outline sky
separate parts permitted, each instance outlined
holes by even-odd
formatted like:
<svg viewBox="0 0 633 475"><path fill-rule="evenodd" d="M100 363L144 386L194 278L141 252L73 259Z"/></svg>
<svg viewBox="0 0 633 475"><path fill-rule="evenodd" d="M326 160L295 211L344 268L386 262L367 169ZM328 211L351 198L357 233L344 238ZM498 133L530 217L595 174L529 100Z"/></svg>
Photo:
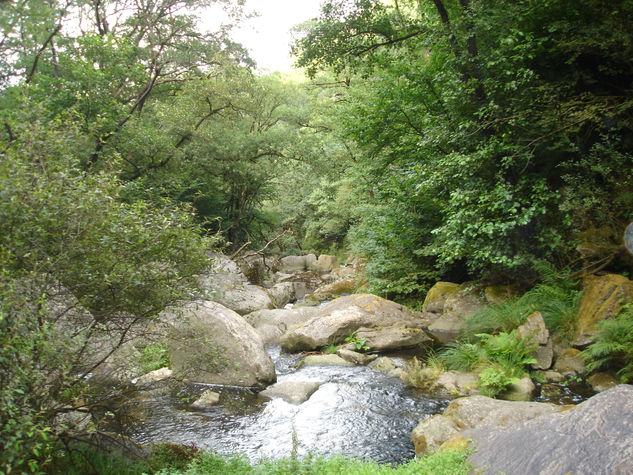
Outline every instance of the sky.
<svg viewBox="0 0 633 475"><path fill-rule="evenodd" d="M290 46L291 38L289 30L297 24L318 16L321 0L247 0L247 9L258 11L261 15L245 22L243 26L235 31L233 36L235 40L241 43L250 50L252 58L256 61L258 69L272 71L291 71L293 61L290 56Z"/></svg>

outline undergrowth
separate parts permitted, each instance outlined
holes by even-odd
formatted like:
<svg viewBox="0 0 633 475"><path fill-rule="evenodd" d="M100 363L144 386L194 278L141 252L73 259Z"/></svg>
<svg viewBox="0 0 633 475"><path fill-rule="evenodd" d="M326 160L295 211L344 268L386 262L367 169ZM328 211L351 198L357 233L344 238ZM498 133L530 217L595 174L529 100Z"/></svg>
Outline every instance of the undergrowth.
<svg viewBox="0 0 633 475"><path fill-rule="evenodd" d="M290 457L278 460L266 460L253 464L244 455L225 456L212 452L201 452L190 446L179 447L171 444L161 444L149 461L133 461L125 460L93 450L86 449L65 460L65 464L56 464L57 473L64 473L75 475L90 473L102 475L136 474L179 475L204 475L208 474L229 475L343 475L347 474L360 475L418 475L422 474L465 475L473 469L467 459L470 452L464 449L444 450L411 461L405 464L395 466L341 456L329 458L310 456L303 458Z"/></svg>
<svg viewBox="0 0 633 475"><path fill-rule="evenodd" d="M591 344L582 354L588 360L587 368L590 372L604 369L615 369L622 383L628 383L633 382L633 305L629 304L624 306L615 318L601 321L598 325L598 330L595 343Z"/></svg>

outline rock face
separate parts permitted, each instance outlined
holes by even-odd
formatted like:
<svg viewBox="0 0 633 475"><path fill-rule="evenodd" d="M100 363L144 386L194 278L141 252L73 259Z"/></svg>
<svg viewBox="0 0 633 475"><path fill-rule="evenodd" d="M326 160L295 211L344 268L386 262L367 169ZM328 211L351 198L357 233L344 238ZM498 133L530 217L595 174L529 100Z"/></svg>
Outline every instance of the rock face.
<svg viewBox="0 0 633 475"><path fill-rule="evenodd" d="M320 255L315 263L309 264L309 270L321 273L328 273L340 267L337 259L335 256L325 255Z"/></svg>
<svg viewBox="0 0 633 475"><path fill-rule="evenodd" d="M268 397L279 397L292 404L301 404L309 399L313 393L317 391L320 386L320 382L307 382L287 381L278 383L259 393L261 396Z"/></svg>
<svg viewBox="0 0 633 475"><path fill-rule="evenodd" d="M568 349L558 357L554 366L553 370L567 376L572 376L585 373L586 371L585 365L583 360L580 356L580 351L576 349Z"/></svg>
<svg viewBox="0 0 633 475"><path fill-rule="evenodd" d="M598 277L591 276L586 279L577 317L578 334L574 346L584 347L593 342L597 329L596 325L599 321L615 317L624 303L633 301L633 282L622 275L611 274Z"/></svg>
<svg viewBox="0 0 633 475"><path fill-rule="evenodd" d="M516 426L503 429L489 427L466 431L461 434L465 438L472 437L476 450L468 459L475 467L486 471L478 473L517 475L542 473L551 474L626 474L633 473L633 386L621 385L595 396L567 411L540 417Z"/></svg>
<svg viewBox="0 0 633 475"><path fill-rule="evenodd" d="M274 307L277 308L283 308L287 304L296 300L296 292L294 284L290 282L281 282L276 284L267 290L268 295L270 298Z"/></svg>
<svg viewBox="0 0 633 475"><path fill-rule="evenodd" d="M416 454L420 455L429 450L435 450L443 443L461 434L466 430L478 427L485 427L489 430L493 427L504 427L517 424L546 414L552 414L563 409L563 406L558 406L551 404L531 402L517 402L503 401L477 395L457 399L453 401L441 415L436 415L421 422L414 430L412 434ZM527 473L539 473L537 472L523 472Z"/></svg>
<svg viewBox="0 0 633 475"><path fill-rule="evenodd" d="M345 293L353 293L356 287L356 282L352 279L347 279L345 280L337 280L331 283L322 286L315 290L312 294L307 297L308 300L316 302L333 299Z"/></svg>
<svg viewBox="0 0 633 475"><path fill-rule="evenodd" d="M360 294L342 297L333 301L318 311L317 315L295 329L287 332L281 339L282 348L290 352L319 349L328 345L341 343L352 333L362 328L377 330L383 328L393 329L395 327L420 329L427 323L420 314L398 304L370 294Z"/></svg>
<svg viewBox="0 0 633 475"><path fill-rule="evenodd" d="M262 338L265 344L279 343L280 338L286 331L303 323L313 317L318 313L318 309L314 307L299 307L301 308L285 309L261 310L249 314L244 317L255 329Z"/></svg>
<svg viewBox="0 0 633 475"><path fill-rule="evenodd" d="M419 328L413 328L400 325L390 327L384 327L377 329L360 328L355 334L356 339L364 339L371 350L381 352L392 351L404 348L408 348L428 346L432 346L434 341L425 331ZM353 349L354 345L350 343L347 349Z"/></svg>
<svg viewBox="0 0 633 475"><path fill-rule="evenodd" d="M181 317L171 317L173 328L170 332L169 345L170 362L175 376L202 383L244 386L266 386L276 380L274 365L264 347L261 337L241 316L217 303L208 301L191 302L183 308Z"/></svg>
<svg viewBox="0 0 633 475"><path fill-rule="evenodd" d="M437 282L429 291L423 305L423 310L433 322L428 327L428 332L441 343L447 343L455 340L465 326L464 319L479 310L484 304L479 292L473 289L467 284L462 285L446 282Z"/></svg>

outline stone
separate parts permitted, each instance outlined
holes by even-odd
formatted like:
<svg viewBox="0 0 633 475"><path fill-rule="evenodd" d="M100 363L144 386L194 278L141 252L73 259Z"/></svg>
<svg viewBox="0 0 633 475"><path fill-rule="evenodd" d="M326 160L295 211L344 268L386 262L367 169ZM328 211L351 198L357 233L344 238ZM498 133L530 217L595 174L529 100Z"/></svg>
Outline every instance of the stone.
<svg viewBox="0 0 633 475"><path fill-rule="evenodd" d="M427 331L436 339L443 344L456 340L465 328L465 319L480 309L484 304L477 289L471 288L473 284L464 284L460 285L442 282L435 285L427 295L423 308L423 312L440 314L428 326Z"/></svg>
<svg viewBox="0 0 633 475"><path fill-rule="evenodd" d="M355 339L365 339L365 345L369 347L370 351L385 352L413 348L425 348L433 345L434 341L425 331L419 328L406 327L405 325L397 325L390 327L383 327L375 329L361 328L354 334ZM346 349L353 349L353 343L349 343Z"/></svg>
<svg viewBox="0 0 633 475"><path fill-rule="evenodd" d="M594 342L598 323L603 320L615 317L619 312L623 304L633 301L633 282L622 275L610 274L602 276L590 276L586 278L577 316L577 335L574 345L582 348Z"/></svg>
<svg viewBox="0 0 633 475"><path fill-rule="evenodd" d="M460 431L460 429L451 418L440 415L435 415L423 421L414 428L411 437L413 442L416 455L421 455L432 450L436 450L445 442L455 437Z"/></svg>
<svg viewBox="0 0 633 475"><path fill-rule="evenodd" d="M132 384L136 384L140 386L155 383L171 377L173 373L171 369L165 367L150 372L139 377L131 380Z"/></svg>
<svg viewBox="0 0 633 475"><path fill-rule="evenodd" d="M261 338L245 319L235 312L215 302L205 301L190 302L179 310L177 316L173 318L168 344L170 361L174 376L201 383L256 387L266 386L276 380L274 364L265 349Z"/></svg>
<svg viewBox="0 0 633 475"><path fill-rule="evenodd" d="M438 282L428 291L423 304L423 311L432 313L441 314L444 312L444 306L447 298L460 290L460 285L458 284L447 282Z"/></svg>
<svg viewBox="0 0 633 475"><path fill-rule="evenodd" d="M576 349L569 349L562 353L557 359L554 365L554 371L558 372L566 376L573 376L583 374L586 372L584 361L580 356L580 351Z"/></svg>
<svg viewBox="0 0 633 475"><path fill-rule="evenodd" d="M352 279L348 280L337 280L331 283L322 286L317 289L311 294L306 297L307 299L318 303L326 300L330 300L338 297L344 294L350 294L354 292L356 288L356 284L355 280Z"/></svg>
<svg viewBox="0 0 633 475"><path fill-rule="evenodd" d="M335 269L340 267L337 259L335 256L325 255L320 255L317 261L309 264L308 269L323 274L331 272Z"/></svg>
<svg viewBox="0 0 633 475"><path fill-rule="evenodd" d="M543 371L538 373L548 382L561 382L565 380L565 377L560 373L556 371L550 371Z"/></svg>
<svg viewBox="0 0 633 475"><path fill-rule="evenodd" d="M307 295L311 294L323 284L323 278L314 272L308 271L279 278L279 283L289 282L293 284L296 300L302 299Z"/></svg>
<svg viewBox="0 0 633 475"><path fill-rule="evenodd" d="M265 344L278 344L282 335L287 331L303 323L313 317L318 313L318 309L313 307L301 307L297 308L264 310L259 310L244 316L247 322L255 329L262 339Z"/></svg>
<svg viewBox="0 0 633 475"><path fill-rule="evenodd" d="M550 335L543 318L541 312L535 312L528 316L525 323L517 328L517 332L518 336L524 339L531 339L540 345L545 345L549 342Z"/></svg>
<svg viewBox="0 0 633 475"><path fill-rule="evenodd" d="M479 394L478 383L478 378L477 374L468 372L448 371L439 374L434 384L436 390L454 396L465 396Z"/></svg>
<svg viewBox="0 0 633 475"><path fill-rule="evenodd" d="M466 439L471 438L477 450L468 457L476 473L517 475L532 474L626 474L633 473L633 385L620 385L596 395L571 409L555 414L544 415L511 427L501 428L483 427L459 433Z"/></svg>
<svg viewBox="0 0 633 475"><path fill-rule="evenodd" d="M546 398L553 398L561 396L563 390L558 386L548 383L544 383L540 389L540 393L541 397Z"/></svg>
<svg viewBox="0 0 633 475"><path fill-rule="evenodd" d="M545 345L539 345L531 355L536 359L536 363L531 364L531 368L539 370L546 370L550 368L552 364L554 352L551 340Z"/></svg>
<svg viewBox="0 0 633 475"><path fill-rule="evenodd" d="M590 376L587 381L595 392L602 392L612 388L618 385L619 381L617 377L612 373L606 372L599 372Z"/></svg>
<svg viewBox="0 0 633 475"><path fill-rule="evenodd" d="M218 288L214 297L214 301L236 312L241 315L245 315L263 309L270 309L274 307L274 303L265 289L258 286L248 284L229 288Z"/></svg>
<svg viewBox="0 0 633 475"><path fill-rule="evenodd" d="M491 304L500 303L506 301L516 294L516 290L510 286L489 286L484 289L484 297L487 303Z"/></svg>
<svg viewBox="0 0 633 475"><path fill-rule="evenodd" d="M204 410L205 409L219 404L220 400L220 394L216 392L209 390L205 390L202 394L199 399L194 402L190 405L190 408L195 409L200 409Z"/></svg>
<svg viewBox="0 0 633 475"><path fill-rule="evenodd" d="M396 368L389 371L387 372L388 376L398 379L403 380L403 381L406 379L407 375L406 371L401 368Z"/></svg>
<svg viewBox="0 0 633 475"><path fill-rule="evenodd" d="M525 375L518 381L514 383L505 391L497 396L501 399L509 401L529 401L531 400L536 389L536 387L529 375Z"/></svg>
<svg viewBox="0 0 633 475"><path fill-rule="evenodd" d="M400 325L406 328L422 328L426 323L422 315L394 302L369 294L357 294L338 298L320 309L315 316L296 328L287 332L281 339L281 345L284 350L291 352L306 350L317 350L329 345L343 343L348 336L361 328L373 329Z"/></svg>
<svg viewBox="0 0 633 475"><path fill-rule="evenodd" d="M262 396L270 398L279 397L292 404L301 404L309 399L313 393L317 391L320 386L320 382L310 382L284 381L276 384L259 393Z"/></svg>
<svg viewBox="0 0 633 475"><path fill-rule="evenodd" d="M397 366L391 358L385 357L380 357L376 359L376 360L369 364L369 367L374 370L387 372L392 370L396 370Z"/></svg>
<svg viewBox="0 0 633 475"><path fill-rule="evenodd" d="M369 355L353 351L346 349L337 349L336 354L347 361L355 364L364 365L369 364L377 358L377 355Z"/></svg>
<svg viewBox="0 0 633 475"><path fill-rule="evenodd" d="M308 270L312 268L316 265L317 259L314 254L310 254L305 256L285 256L280 259L280 272L291 274Z"/></svg>
<svg viewBox="0 0 633 475"><path fill-rule="evenodd" d="M412 439L416 448L416 454L421 455L426 451L438 449L444 442L469 429L480 427L503 427L515 425L537 417L562 411L563 407L547 403L503 401L478 395L455 399L451 402L443 414L434 416L421 422L414 430L412 434Z"/></svg>
<svg viewBox="0 0 633 475"><path fill-rule="evenodd" d="M304 358L301 363L301 366L313 366L317 365L330 366L346 366L354 364L346 360L335 354L326 354L322 355L309 355Z"/></svg>
<svg viewBox="0 0 633 475"><path fill-rule="evenodd" d="M272 287L267 290L267 292L275 308L282 308L289 303L296 301L296 294L295 285L291 282L279 282Z"/></svg>

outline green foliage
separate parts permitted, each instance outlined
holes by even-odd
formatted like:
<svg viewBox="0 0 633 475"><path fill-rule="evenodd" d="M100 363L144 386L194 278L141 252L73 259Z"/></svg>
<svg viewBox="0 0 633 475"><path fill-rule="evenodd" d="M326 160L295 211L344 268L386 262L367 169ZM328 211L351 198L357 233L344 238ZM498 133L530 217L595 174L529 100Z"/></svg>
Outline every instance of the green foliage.
<svg viewBox="0 0 633 475"><path fill-rule="evenodd" d="M356 351L367 351L371 348L366 344L366 338L359 338L356 336L356 332L353 332L345 338L345 342L351 343Z"/></svg>
<svg viewBox="0 0 633 475"><path fill-rule="evenodd" d="M330 344L332 345L328 345L323 348L322 351L325 354L333 354L337 352L338 346L334 344Z"/></svg>
<svg viewBox="0 0 633 475"><path fill-rule="evenodd" d="M475 371L478 375L479 383L485 395L493 397L502 392L524 374L526 366L536 362L531 355L535 348L536 344L518 337L515 330L508 333L502 332L496 335L486 334L477 334L475 343L459 341L450 344L438 354L438 358L446 369L461 371Z"/></svg>
<svg viewBox="0 0 633 475"><path fill-rule="evenodd" d="M622 383L630 383L633 379L633 307L626 304L615 318L601 321L598 325L598 331L595 342L589 346L582 354L588 362L587 369L593 371L609 368L617 369L617 373Z"/></svg>
<svg viewBox="0 0 633 475"><path fill-rule="evenodd" d="M141 355L138 363L143 374L165 367L169 367L170 360L169 362L168 348L166 343L155 343L155 344L147 346L141 349Z"/></svg>
<svg viewBox="0 0 633 475"><path fill-rule="evenodd" d="M538 284L518 298L514 298L501 302L492 304L484 307L466 319L466 326L465 335L471 337L478 333L491 333L500 331L509 332L523 324L528 316L535 312L541 312L547 327L554 337L560 340L570 340L574 338L575 332L575 320L582 293L582 291L577 289L577 284L569 279L563 274L549 274L545 271L546 278L543 283Z"/></svg>

